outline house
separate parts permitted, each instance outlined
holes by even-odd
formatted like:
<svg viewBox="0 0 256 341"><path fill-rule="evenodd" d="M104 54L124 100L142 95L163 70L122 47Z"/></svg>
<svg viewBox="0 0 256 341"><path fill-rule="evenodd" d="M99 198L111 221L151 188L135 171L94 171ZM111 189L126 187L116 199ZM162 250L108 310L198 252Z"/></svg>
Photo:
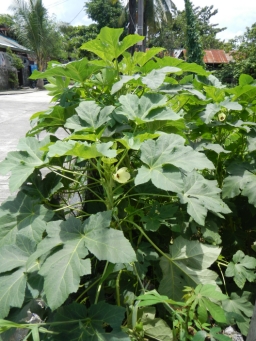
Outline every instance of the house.
<svg viewBox="0 0 256 341"><path fill-rule="evenodd" d="M232 61L233 59L231 55L223 50L212 49L210 50L204 50L204 56L203 60L206 65L208 69L213 70L217 69L220 65L226 64ZM186 51L185 49L177 49L173 51L173 56L177 58L184 59L185 59Z"/></svg>
<svg viewBox="0 0 256 341"><path fill-rule="evenodd" d="M21 45L14 40L6 36L5 32L4 27L0 27L0 90L8 89L10 86L9 82L10 72L17 72L19 82L19 86L29 86L29 81L28 77L29 77L31 73L31 69L30 65L35 63L34 62L29 55L30 50ZM21 70L16 70L12 65L12 61L10 56L6 52L7 48L9 48L16 54L20 57L23 62L24 66Z"/></svg>

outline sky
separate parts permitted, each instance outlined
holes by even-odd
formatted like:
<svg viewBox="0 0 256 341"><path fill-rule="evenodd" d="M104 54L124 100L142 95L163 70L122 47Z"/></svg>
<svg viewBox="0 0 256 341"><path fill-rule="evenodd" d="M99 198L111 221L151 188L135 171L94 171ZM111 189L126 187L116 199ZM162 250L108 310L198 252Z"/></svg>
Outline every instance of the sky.
<svg viewBox="0 0 256 341"><path fill-rule="evenodd" d="M256 1L252 0L192 0L193 5L200 7L214 5L214 9L218 9L218 14L213 17L211 23L219 24L219 27L227 27L227 29L216 36L218 38L226 41L244 33L246 28L249 27L256 22ZM43 0L44 5L48 9L49 13L56 16L57 21L61 21L69 23L72 25L89 25L92 21L86 17L83 7L84 7L85 0ZM0 14L11 13L8 9L12 2L12 0L0 0ZM184 0L173 0L179 10L184 10ZM128 0L122 0L125 2Z"/></svg>

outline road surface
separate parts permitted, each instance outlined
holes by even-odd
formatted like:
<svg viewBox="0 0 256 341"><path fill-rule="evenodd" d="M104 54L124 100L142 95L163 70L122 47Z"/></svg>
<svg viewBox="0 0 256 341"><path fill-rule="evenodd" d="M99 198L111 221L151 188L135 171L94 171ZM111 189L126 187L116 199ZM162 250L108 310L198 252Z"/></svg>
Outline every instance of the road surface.
<svg viewBox="0 0 256 341"><path fill-rule="evenodd" d="M15 151L20 138L25 136L26 132L30 129L30 120L31 115L37 112L45 110L49 107L51 98L47 95L47 91L40 91L36 90L32 92L30 91L23 93L17 93L10 95L1 94L0 97L0 161L4 160L5 157L9 151ZM10 194L8 186L8 176L0 176L0 203L2 203Z"/></svg>

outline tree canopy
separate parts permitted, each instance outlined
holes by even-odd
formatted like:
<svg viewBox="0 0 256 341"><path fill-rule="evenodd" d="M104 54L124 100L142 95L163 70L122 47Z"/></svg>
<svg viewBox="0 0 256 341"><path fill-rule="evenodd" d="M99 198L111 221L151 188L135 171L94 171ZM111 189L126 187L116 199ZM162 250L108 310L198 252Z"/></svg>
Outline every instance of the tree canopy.
<svg viewBox="0 0 256 341"><path fill-rule="evenodd" d="M79 59L83 57L92 57L92 54L79 48L83 45L82 44L90 40L95 39L98 33L98 28L97 24L92 24L88 26L83 25L77 26L72 26L67 24L63 24L58 26L63 38L63 48L67 56L67 59L70 60Z"/></svg>
<svg viewBox="0 0 256 341"><path fill-rule="evenodd" d="M85 3L85 10L87 14L92 20L96 22L99 30L104 27L107 26L112 28L116 28L121 26L125 23L121 19L122 15L124 12L124 8L120 1L116 1L112 2L108 0L90 0Z"/></svg>
<svg viewBox="0 0 256 341"><path fill-rule="evenodd" d="M21 43L25 46L31 49L31 52L34 52L37 60L38 69L41 71L45 68L48 60L61 57L61 38L57 28L56 24L49 16L46 9L43 4L42 0L31 0L27 2L23 0L14 0L11 7L14 14L14 22L11 27Z"/></svg>
<svg viewBox="0 0 256 341"><path fill-rule="evenodd" d="M197 21L195 14L194 14L192 5L190 1L191 0L185 0L185 9L187 25L186 37L187 61L190 62L195 62L200 65L204 65L203 60L203 50L201 42L200 35L198 28Z"/></svg>
<svg viewBox="0 0 256 341"><path fill-rule="evenodd" d="M176 49L182 49L186 47L186 37L187 25L186 14L185 10L181 11L177 11L173 13L172 18L167 21L164 25L159 26L156 32L150 32L149 39L149 44L155 46L161 46L165 47L169 51ZM194 7L191 3L193 12L196 17L197 21L197 29L200 36L201 44L203 49L222 49L224 44L216 35L221 32L226 28L220 28L217 23L213 25L211 22L212 18L218 13L218 9L216 9L212 6L198 7Z"/></svg>

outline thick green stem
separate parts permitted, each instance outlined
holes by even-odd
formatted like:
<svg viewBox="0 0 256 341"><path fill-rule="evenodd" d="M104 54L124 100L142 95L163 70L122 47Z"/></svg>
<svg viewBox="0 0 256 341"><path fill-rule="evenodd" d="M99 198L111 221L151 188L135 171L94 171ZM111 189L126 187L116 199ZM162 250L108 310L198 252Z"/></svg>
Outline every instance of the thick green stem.
<svg viewBox="0 0 256 341"><path fill-rule="evenodd" d="M120 280L122 272L122 270L120 270L117 277L116 282L116 298L117 306L121 306L120 299Z"/></svg>

